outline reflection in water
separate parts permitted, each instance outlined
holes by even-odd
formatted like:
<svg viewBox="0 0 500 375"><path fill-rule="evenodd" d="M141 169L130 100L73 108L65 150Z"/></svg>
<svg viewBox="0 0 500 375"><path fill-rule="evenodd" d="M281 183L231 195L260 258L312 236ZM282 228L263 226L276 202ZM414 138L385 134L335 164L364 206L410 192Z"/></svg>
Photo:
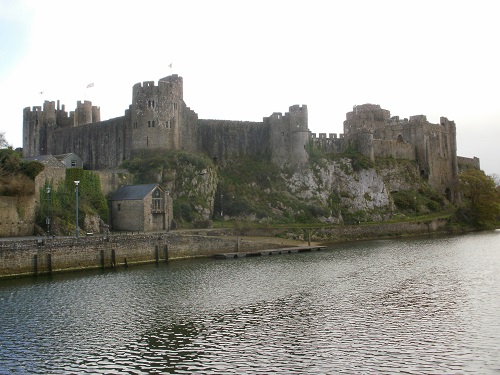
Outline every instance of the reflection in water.
<svg viewBox="0 0 500 375"><path fill-rule="evenodd" d="M500 342L500 231L465 236L375 241L335 246L325 252L220 261L210 259L173 262L167 265L136 267L109 272L86 272L75 275L54 275L51 279L43 278L2 281L0 285L0 373L256 373L481 373L494 373L500 370L498 351Z"/></svg>

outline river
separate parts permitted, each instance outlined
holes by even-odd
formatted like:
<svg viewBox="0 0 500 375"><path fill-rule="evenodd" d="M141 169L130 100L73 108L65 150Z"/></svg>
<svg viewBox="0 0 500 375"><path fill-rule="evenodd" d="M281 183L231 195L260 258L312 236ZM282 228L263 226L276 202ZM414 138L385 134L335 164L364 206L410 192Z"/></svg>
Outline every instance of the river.
<svg viewBox="0 0 500 375"><path fill-rule="evenodd" d="M276 373L293 374L382 373L387 374L500 373L500 230L465 235L370 241L335 245L317 252L222 260L208 259L184 260L161 264L0 281L0 374L65 374L69 373L144 374L263 374Z"/></svg>

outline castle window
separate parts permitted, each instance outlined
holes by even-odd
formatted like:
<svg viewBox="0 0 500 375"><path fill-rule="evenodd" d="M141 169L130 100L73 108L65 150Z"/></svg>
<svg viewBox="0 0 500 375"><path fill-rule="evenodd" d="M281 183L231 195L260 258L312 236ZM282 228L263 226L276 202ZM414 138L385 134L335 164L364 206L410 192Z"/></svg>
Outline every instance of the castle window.
<svg viewBox="0 0 500 375"><path fill-rule="evenodd" d="M397 140L397 142L403 143L403 139L402 135L398 135Z"/></svg>
<svg viewBox="0 0 500 375"><path fill-rule="evenodd" d="M152 106L154 109L155 104L154 99L152 102Z"/></svg>
<svg viewBox="0 0 500 375"><path fill-rule="evenodd" d="M149 100L148 103L148 107L151 107L151 100Z"/></svg>
<svg viewBox="0 0 500 375"><path fill-rule="evenodd" d="M155 127L155 122L153 119L152 123L152 127Z"/></svg>
<svg viewBox="0 0 500 375"><path fill-rule="evenodd" d="M148 127L151 127L151 121L148 121Z"/></svg>

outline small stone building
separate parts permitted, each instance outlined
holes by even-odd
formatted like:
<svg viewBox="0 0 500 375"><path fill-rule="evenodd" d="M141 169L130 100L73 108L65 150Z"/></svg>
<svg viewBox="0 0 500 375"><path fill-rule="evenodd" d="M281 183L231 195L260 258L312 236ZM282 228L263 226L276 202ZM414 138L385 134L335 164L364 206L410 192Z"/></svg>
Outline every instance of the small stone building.
<svg viewBox="0 0 500 375"><path fill-rule="evenodd" d="M171 218L171 206L168 194L157 184L144 184L140 185L127 185L120 188L111 196L111 211L112 229L119 231L137 231L146 232L167 230L169 221Z"/></svg>

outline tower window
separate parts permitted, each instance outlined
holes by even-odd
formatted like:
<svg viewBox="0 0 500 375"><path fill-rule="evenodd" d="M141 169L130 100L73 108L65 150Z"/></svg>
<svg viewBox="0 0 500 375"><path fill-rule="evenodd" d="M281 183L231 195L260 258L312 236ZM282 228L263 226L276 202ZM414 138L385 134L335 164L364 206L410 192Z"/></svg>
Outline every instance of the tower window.
<svg viewBox="0 0 500 375"><path fill-rule="evenodd" d="M148 103L148 107L151 107L151 100L149 100Z"/></svg>
<svg viewBox="0 0 500 375"><path fill-rule="evenodd" d="M152 106L154 109L155 104L154 99L152 102Z"/></svg>
<svg viewBox="0 0 500 375"><path fill-rule="evenodd" d="M148 121L148 127L151 127L151 121Z"/></svg>
<svg viewBox="0 0 500 375"><path fill-rule="evenodd" d="M155 122L153 119L152 123L152 127L155 127Z"/></svg>

